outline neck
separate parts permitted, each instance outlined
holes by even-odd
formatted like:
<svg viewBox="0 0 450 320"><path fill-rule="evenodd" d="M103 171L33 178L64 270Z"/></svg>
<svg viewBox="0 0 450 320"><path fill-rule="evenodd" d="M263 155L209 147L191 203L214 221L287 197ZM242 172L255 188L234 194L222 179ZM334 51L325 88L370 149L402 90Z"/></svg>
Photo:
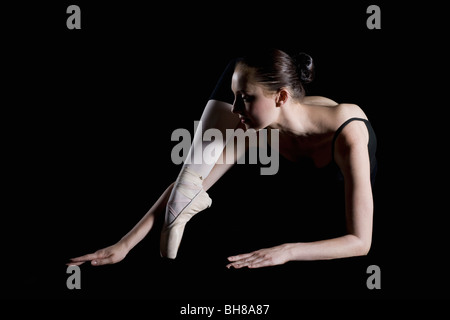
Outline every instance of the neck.
<svg viewBox="0 0 450 320"><path fill-rule="evenodd" d="M317 129L313 122L311 118L311 113L309 108L305 105L301 103L294 101L290 100L280 107L281 108L279 114L278 119L270 125L268 127L271 129L278 129L281 133L299 136L307 136L313 134Z"/></svg>

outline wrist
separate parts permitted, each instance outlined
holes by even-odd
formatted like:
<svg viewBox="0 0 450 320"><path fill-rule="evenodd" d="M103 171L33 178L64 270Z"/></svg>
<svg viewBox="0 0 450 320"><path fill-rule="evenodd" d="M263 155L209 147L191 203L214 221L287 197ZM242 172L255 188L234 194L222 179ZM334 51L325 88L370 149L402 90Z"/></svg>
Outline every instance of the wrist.
<svg viewBox="0 0 450 320"><path fill-rule="evenodd" d="M283 245L285 253L286 261L286 262L295 260L295 251L296 243L287 243Z"/></svg>
<svg viewBox="0 0 450 320"><path fill-rule="evenodd" d="M124 250L129 251L135 246L132 243L131 239L128 238L130 237L124 236L119 240L117 244L123 248Z"/></svg>

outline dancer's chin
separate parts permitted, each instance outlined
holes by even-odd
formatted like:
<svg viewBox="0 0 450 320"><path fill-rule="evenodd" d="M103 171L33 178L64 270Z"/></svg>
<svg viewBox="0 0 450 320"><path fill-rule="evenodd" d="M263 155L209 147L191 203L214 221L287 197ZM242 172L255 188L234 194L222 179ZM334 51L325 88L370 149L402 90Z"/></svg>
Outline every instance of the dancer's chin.
<svg viewBox="0 0 450 320"><path fill-rule="evenodd" d="M251 129L255 129L254 126L254 125L250 120L246 119L245 120L241 119L241 122L244 126L245 130Z"/></svg>
<svg viewBox="0 0 450 320"><path fill-rule="evenodd" d="M255 126L251 124L245 124L245 131L249 130L253 130L258 131L262 129L264 129L264 127L256 126Z"/></svg>

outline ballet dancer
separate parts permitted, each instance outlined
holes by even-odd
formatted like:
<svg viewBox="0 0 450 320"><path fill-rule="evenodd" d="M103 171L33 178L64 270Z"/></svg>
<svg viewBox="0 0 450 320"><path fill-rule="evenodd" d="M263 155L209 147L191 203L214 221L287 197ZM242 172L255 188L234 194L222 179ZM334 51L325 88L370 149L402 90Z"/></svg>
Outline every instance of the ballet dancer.
<svg viewBox="0 0 450 320"><path fill-rule="evenodd" d="M200 120L202 124L195 133L189 153L176 180L164 192L139 222L115 244L92 253L70 259L69 265L79 265L87 261L96 266L116 263L124 259L128 252L144 238L153 227L157 217L164 214L164 221L161 233L160 248L161 256L171 259L176 258L186 224L197 213L211 206L212 201L207 192L233 165L239 155L234 153L234 161L222 161L232 137L225 135L226 129L262 130L277 131L279 138L278 153L292 163L308 157L316 168L330 167L335 168L335 176L343 181L345 207L346 233L341 236L317 241L287 243L272 247L228 257L227 268L256 268L283 264L289 261L320 260L366 255L371 247L373 219L373 202L372 189L377 167L375 154L376 150L376 138L375 133L366 115L360 107L354 104L342 104L321 96L306 96L304 85L312 81L314 74L314 64L312 58L303 52L294 57L279 49L261 50L242 58L232 60L225 69L207 103ZM215 143L223 150L222 154L217 153L215 161L204 162L193 161L196 153L201 152ZM203 141L203 133L212 127L223 133L223 140Z"/></svg>

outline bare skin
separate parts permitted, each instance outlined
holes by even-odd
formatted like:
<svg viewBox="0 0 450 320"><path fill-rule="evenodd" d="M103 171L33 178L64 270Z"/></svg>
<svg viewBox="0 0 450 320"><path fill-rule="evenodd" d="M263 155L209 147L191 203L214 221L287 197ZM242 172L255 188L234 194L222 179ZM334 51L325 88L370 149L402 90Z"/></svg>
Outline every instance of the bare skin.
<svg viewBox="0 0 450 320"><path fill-rule="evenodd" d="M257 129L266 128L280 130L280 154L290 160L295 161L302 157L310 157L317 167L326 166L331 160L330 152L333 134L341 124L351 117L367 118L361 108L353 104L339 104L325 97L314 96L306 97L301 101L294 100L291 96L288 88L282 89L275 93L266 93L264 88L254 83L248 74L240 74L238 69L233 76L232 87L236 97L231 111L241 117L243 127ZM321 260L366 255L370 249L372 234L373 203L370 179L370 164L367 150L368 132L365 124L359 121L353 121L346 126L335 141L335 160L345 179L345 200L347 227L347 234L336 238L310 242L289 243L229 257L228 268L258 268L283 264L289 261L308 260ZM128 252L147 235L154 225L155 218L164 213L166 204L173 186L172 183L133 229L114 245L101 249L93 253L70 259L69 265L78 265L90 261L93 266L116 263L124 259ZM232 165L223 163L215 165L212 171L204 181L203 186L206 192Z"/></svg>

